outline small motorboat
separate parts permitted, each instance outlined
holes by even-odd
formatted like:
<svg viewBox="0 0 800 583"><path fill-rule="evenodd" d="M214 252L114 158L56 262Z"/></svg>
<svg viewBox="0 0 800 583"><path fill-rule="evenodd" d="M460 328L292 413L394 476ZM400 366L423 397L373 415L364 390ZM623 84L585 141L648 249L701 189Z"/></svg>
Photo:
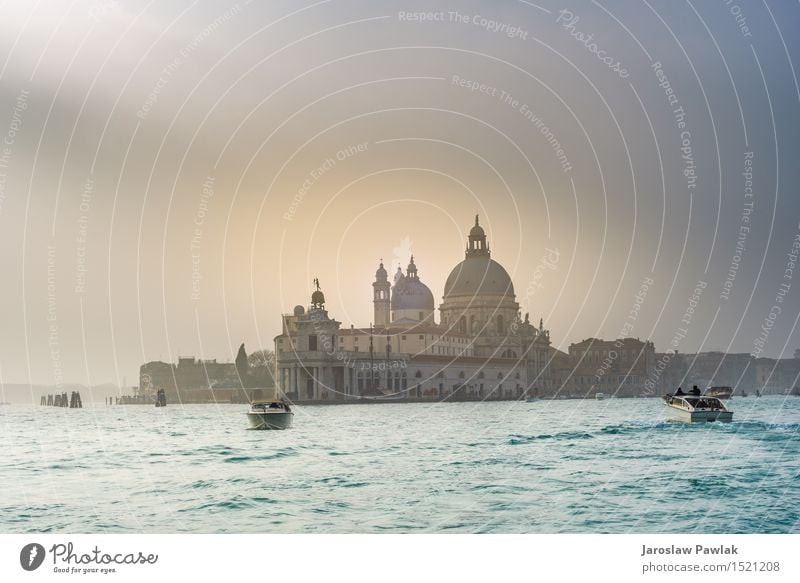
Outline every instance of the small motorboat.
<svg viewBox="0 0 800 583"><path fill-rule="evenodd" d="M728 422L732 421L733 414L719 398L700 395L668 395L663 395L663 400L669 411L670 418L681 421L696 422L711 422L715 421Z"/></svg>
<svg viewBox="0 0 800 583"><path fill-rule="evenodd" d="M721 399L727 399L732 398L733 394L733 389L729 386L713 386L706 390L705 394L710 397L715 397Z"/></svg>
<svg viewBox="0 0 800 583"><path fill-rule="evenodd" d="M282 401L260 401L251 403L251 408L247 413L248 421L253 429L269 429L276 430L287 429L291 427L294 414L288 404Z"/></svg>
<svg viewBox="0 0 800 583"><path fill-rule="evenodd" d="M532 393L528 391L524 392L525 402L530 403L539 401L540 399L538 392L538 388L534 387Z"/></svg>
<svg viewBox="0 0 800 583"><path fill-rule="evenodd" d="M595 399L598 400L603 400L607 397L606 396L605 394L601 392L597 392L595 395Z"/></svg>

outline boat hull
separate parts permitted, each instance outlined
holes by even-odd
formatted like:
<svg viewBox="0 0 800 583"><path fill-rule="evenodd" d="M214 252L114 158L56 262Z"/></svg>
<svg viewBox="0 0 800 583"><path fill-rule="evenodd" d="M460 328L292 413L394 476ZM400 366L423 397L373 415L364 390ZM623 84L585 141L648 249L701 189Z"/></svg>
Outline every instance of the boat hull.
<svg viewBox="0 0 800 583"><path fill-rule="evenodd" d="M667 405L670 419L687 422L712 422L716 421L725 422L732 422L733 411L721 411L699 410L691 411L674 407Z"/></svg>
<svg viewBox="0 0 800 583"><path fill-rule="evenodd" d="M252 429L277 430L289 429L292 425L293 417L293 413L289 412L266 413L256 412L248 412L247 417Z"/></svg>

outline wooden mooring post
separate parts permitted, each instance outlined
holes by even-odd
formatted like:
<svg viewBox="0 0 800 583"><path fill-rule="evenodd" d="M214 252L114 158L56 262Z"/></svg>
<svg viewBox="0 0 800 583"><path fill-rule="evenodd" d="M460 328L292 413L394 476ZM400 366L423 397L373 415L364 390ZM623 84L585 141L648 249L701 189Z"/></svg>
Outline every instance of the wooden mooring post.
<svg viewBox="0 0 800 583"><path fill-rule="evenodd" d="M40 399L40 406L47 406L69 408L82 408L82 400L79 391L72 391L68 399L67 393L42 395Z"/></svg>

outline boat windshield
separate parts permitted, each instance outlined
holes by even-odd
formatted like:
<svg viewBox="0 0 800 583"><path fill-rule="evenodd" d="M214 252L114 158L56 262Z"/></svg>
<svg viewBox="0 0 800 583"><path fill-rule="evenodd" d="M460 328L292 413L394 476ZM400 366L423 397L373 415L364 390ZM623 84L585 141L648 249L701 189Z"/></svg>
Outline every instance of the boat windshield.
<svg viewBox="0 0 800 583"><path fill-rule="evenodd" d="M289 409L288 405L284 403L280 402L255 402L250 406L254 409L265 410L282 410L288 411Z"/></svg>
<svg viewBox="0 0 800 583"><path fill-rule="evenodd" d="M720 400L716 398L700 397L683 398L687 402L695 409L714 410L725 410L724 406Z"/></svg>

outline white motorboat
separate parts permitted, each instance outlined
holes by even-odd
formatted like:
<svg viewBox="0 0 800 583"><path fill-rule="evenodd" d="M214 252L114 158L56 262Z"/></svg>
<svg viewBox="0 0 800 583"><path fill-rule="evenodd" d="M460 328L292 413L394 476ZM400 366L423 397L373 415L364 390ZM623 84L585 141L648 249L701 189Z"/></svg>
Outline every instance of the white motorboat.
<svg viewBox="0 0 800 583"><path fill-rule="evenodd" d="M713 386L705 391L705 395L722 399L727 399L732 398L733 394L733 389L729 386Z"/></svg>
<svg viewBox="0 0 800 583"><path fill-rule="evenodd" d="M251 408L247 413L248 420L252 428L257 429L269 429L278 430L291 428L294 414L288 404L282 401L260 401L251 403Z"/></svg>
<svg viewBox="0 0 800 583"><path fill-rule="evenodd" d="M530 403L535 402L540 400L540 398L538 394L538 388L534 387L532 393L528 391L526 391L524 395L525 399L525 402Z"/></svg>
<svg viewBox="0 0 800 583"><path fill-rule="evenodd" d="M664 395L663 400L668 409L670 418L681 421L696 422L711 422L715 421L728 422L732 421L733 414L719 398L699 395Z"/></svg>
<svg viewBox="0 0 800 583"><path fill-rule="evenodd" d="M606 396L605 394L601 392L597 392L595 395L596 400L603 400L607 397Z"/></svg>

